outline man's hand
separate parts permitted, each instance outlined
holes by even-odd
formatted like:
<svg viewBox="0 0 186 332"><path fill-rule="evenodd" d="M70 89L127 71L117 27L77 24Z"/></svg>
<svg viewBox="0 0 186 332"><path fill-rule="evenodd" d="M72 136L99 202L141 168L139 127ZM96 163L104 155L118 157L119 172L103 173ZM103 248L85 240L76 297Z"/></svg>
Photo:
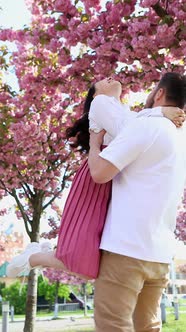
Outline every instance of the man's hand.
<svg viewBox="0 0 186 332"><path fill-rule="evenodd" d="M162 111L163 115L172 121L176 126L177 127L181 127L186 118L183 110L177 107L168 106L164 106L163 108L162 106Z"/></svg>
<svg viewBox="0 0 186 332"><path fill-rule="evenodd" d="M99 133L95 133L95 132L91 130L89 131L90 133L90 142L89 140L90 147L95 147L100 148L103 143L103 138L106 132L105 130L100 131Z"/></svg>

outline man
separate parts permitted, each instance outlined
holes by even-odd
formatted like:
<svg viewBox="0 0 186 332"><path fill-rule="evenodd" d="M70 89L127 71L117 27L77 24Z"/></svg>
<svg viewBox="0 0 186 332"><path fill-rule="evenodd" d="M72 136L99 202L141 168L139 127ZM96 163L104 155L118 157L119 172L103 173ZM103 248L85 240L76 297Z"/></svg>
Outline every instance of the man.
<svg viewBox="0 0 186 332"><path fill-rule="evenodd" d="M162 117L141 117L136 119L115 138L106 149L100 152L104 131L98 134L91 132L90 140L89 166L94 182L103 183L113 179L112 199L109 208L100 248L103 250L99 276L95 284L95 316L96 332L156 332L161 331L161 320L159 316L159 307L162 291L167 286L169 265L174 254L174 234L177 206L183 190L186 173L185 128L177 129L171 121ZM162 78L147 100L147 106L175 106L183 108L185 100L185 78L176 73L167 73Z"/></svg>

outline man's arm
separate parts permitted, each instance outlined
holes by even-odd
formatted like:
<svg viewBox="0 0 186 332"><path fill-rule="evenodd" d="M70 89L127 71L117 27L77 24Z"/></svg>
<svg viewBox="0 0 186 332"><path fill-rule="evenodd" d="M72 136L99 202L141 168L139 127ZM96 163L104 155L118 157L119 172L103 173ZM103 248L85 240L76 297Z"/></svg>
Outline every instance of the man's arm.
<svg viewBox="0 0 186 332"><path fill-rule="evenodd" d="M102 131L98 133L94 133L93 131L90 131L90 148L88 160L90 170L93 180L97 183L105 183L109 181L118 173L119 173L119 169L112 164L112 163L101 157L99 155L101 151L101 146L103 141L103 137L105 133L104 129Z"/></svg>
<svg viewBox="0 0 186 332"><path fill-rule="evenodd" d="M147 118L133 120L132 124L120 132L114 140L101 152L101 146L103 138L104 132L103 130L101 133L96 134L92 132L90 134L90 138L89 165L90 170L93 180L97 183L106 183L118 174L122 169L126 167L136 159L147 147L149 143L146 137L147 132L148 128Z"/></svg>

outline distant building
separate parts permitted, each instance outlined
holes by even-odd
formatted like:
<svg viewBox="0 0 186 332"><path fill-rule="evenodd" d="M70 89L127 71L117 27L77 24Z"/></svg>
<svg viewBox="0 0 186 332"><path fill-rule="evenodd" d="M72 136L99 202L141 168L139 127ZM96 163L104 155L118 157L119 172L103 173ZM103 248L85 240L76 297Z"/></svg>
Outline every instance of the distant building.
<svg viewBox="0 0 186 332"><path fill-rule="evenodd" d="M186 259L179 259L175 260L175 269L176 275L175 280L176 278L176 284L178 293L186 294L186 272L182 272L181 273L180 268L182 265L186 265Z"/></svg>
<svg viewBox="0 0 186 332"><path fill-rule="evenodd" d="M174 260L170 266L170 276L169 283L167 289L167 293L172 294L175 296L177 295L175 294L186 294L186 273L180 271L180 266L185 265L186 265L186 259L178 259L178 258Z"/></svg>

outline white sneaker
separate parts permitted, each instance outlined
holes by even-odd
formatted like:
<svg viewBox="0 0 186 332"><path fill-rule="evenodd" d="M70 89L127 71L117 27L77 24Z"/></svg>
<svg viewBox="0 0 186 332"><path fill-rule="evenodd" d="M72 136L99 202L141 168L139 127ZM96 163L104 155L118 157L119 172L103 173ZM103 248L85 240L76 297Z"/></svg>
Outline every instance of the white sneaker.
<svg viewBox="0 0 186 332"><path fill-rule="evenodd" d="M15 278L20 275L24 273L25 275L26 273L28 274L32 268L29 263L29 259L32 254L39 252L41 252L41 246L40 244L36 242L31 242L21 254L13 258L12 260L7 267L6 271L6 275L11 278Z"/></svg>
<svg viewBox="0 0 186 332"><path fill-rule="evenodd" d="M50 241L46 241L40 244L41 248L41 252L49 252L53 250L53 247L51 242Z"/></svg>

